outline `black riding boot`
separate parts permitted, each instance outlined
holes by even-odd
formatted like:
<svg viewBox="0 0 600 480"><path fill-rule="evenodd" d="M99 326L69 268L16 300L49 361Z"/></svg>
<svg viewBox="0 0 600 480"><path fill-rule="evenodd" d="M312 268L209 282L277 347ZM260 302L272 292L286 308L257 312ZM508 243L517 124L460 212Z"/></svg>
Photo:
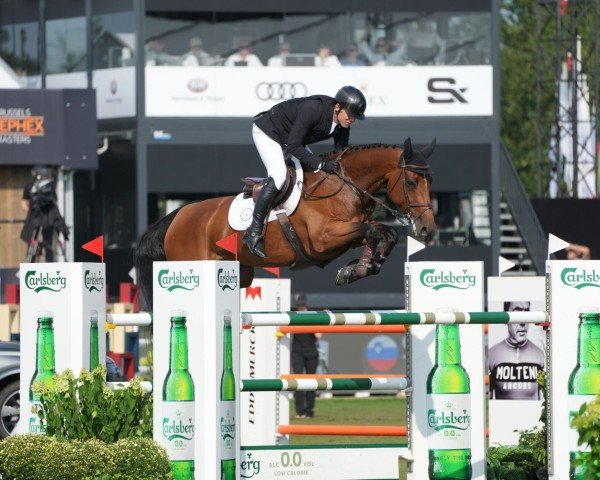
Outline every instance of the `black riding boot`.
<svg viewBox="0 0 600 480"><path fill-rule="evenodd" d="M255 204L252 222L245 232L243 238L243 242L248 248L251 253L265 259L266 255L264 248L264 224L265 218L269 212L276 197L279 191L275 186L273 178L269 177L266 183L261 190Z"/></svg>

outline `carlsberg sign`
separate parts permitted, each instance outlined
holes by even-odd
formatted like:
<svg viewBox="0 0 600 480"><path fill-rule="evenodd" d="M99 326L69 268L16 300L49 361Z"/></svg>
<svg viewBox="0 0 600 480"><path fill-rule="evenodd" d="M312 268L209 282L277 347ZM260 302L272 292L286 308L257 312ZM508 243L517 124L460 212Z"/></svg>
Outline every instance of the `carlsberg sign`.
<svg viewBox="0 0 600 480"><path fill-rule="evenodd" d="M598 271L585 268L571 267L573 268L564 268L560 275L561 282L567 286L576 288L577 289L582 289L588 287L593 287L600 288L600 274Z"/></svg>
<svg viewBox="0 0 600 480"><path fill-rule="evenodd" d="M66 288L67 282L67 278L58 271L52 275L50 272L39 272L35 270L28 270L25 275L25 283L26 287L38 293L42 291L47 291L58 292Z"/></svg>
<svg viewBox="0 0 600 480"><path fill-rule="evenodd" d="M457 272L432 269L423 269L420 275L419 279L422 285L433 290L440 290L446 288L465 290L476 285L477 277L476 275L469 273L467 269Z"/></svg>
<svg viewBox="0 0 600 480"><path fill-rule="evenodd" d="M188 271L178 271L167 269L159 270L158 277L158 282L159 286L171 292L175 290L180 289L191 291L198 287L200 282L200 275L195 272L192 268Z"/></svg>

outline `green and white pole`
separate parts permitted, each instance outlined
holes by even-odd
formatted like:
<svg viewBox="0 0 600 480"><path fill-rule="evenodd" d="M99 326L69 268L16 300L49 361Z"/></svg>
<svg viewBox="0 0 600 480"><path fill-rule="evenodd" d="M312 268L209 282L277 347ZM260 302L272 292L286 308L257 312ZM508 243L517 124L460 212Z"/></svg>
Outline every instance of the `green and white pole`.
<svg viewBox="0 0 600 480"><path fill-rule="evenodd" d="M342 378L294 379L247 379L241 380L241 391L247 392L284 391L354 391L358 390L362 391L403 390L407 389L409 385L408 379L404 378L382 378L374 377L372 378Z"/></svg>

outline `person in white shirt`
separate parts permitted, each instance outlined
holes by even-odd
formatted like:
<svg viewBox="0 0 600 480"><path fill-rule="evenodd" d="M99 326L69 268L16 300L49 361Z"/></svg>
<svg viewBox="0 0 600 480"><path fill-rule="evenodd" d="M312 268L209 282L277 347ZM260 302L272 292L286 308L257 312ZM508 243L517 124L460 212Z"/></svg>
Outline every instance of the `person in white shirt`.
<svg viewBox="0 0 600 480"><path fill-rule="evenodd" d="M225 62L225 66L237 66L260 67L264 66L258 56L254 54L250 53L250 41L242 41L238 47L237 52L229 56Z"/></svg>
<svg viewBox="0 0 600 480"><path fill-rule="evenodd" d="M402 65L402 53L398 50L392 51L392 45L386 38L382 37L378 38L375 44L375 48L373 50L368 41L370 34L369 30L367 30L365 37L360 44L360 50L371 66Z"/></svg>
<svg viewBox="0 0 600 480"><path fill-rule="evenodd" d="M291 47L288 42L284 42L279 44L278 49L278 54L273 56L269 58L267 65L270 67L280 67L285 66L285 57L291 53Z"/></svg>
<svg viewBox="0 0 600 480"><path fill-rule="evenodd" d="M342 65L336 55L331 54L331 49L327 44L322 44L319 48L316 56L315 57L315 66L320 67L338 67Z"/></svg>
<svg viewBox="0 0 600 480"><path fill-rule="evenodd" d="M421 64L434 63L437 65L443 64L445 60L445 55L446 45L444 40L434 31L429 27L427 18L419 18L416 22L417 28L409 34L399 52L403 58L410 62Z"/></svg>
<svg viewBox="0 0 600 480"><path fill-rule="evenodd" d="M189 43L190 47L190 51L185 54L182 59L182 66L211 66L216 64L216 59L203 50L202 45L202 40L198 37L192 37Z"/></svg>

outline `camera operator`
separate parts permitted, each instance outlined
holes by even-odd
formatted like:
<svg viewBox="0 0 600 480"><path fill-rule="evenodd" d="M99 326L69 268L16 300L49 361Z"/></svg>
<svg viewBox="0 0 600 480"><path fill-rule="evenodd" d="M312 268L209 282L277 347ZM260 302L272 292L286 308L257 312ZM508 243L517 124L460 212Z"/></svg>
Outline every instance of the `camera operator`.
<svg viewBox="0 0 600 480"><path fill-rule="evenodd" d="M63 234L64 238L68 240L68 230L65 222L57 206L56 187L56 177L54 171L47 167L35 167L31 172L34 177L33 181L25 186L22 197L21 204L22 208L27 214L20 238L28 244L27 261L35 261L37 254L37 241L41 230L42 241L47 262L54 262L53 239L55 230Z"/></svg>

